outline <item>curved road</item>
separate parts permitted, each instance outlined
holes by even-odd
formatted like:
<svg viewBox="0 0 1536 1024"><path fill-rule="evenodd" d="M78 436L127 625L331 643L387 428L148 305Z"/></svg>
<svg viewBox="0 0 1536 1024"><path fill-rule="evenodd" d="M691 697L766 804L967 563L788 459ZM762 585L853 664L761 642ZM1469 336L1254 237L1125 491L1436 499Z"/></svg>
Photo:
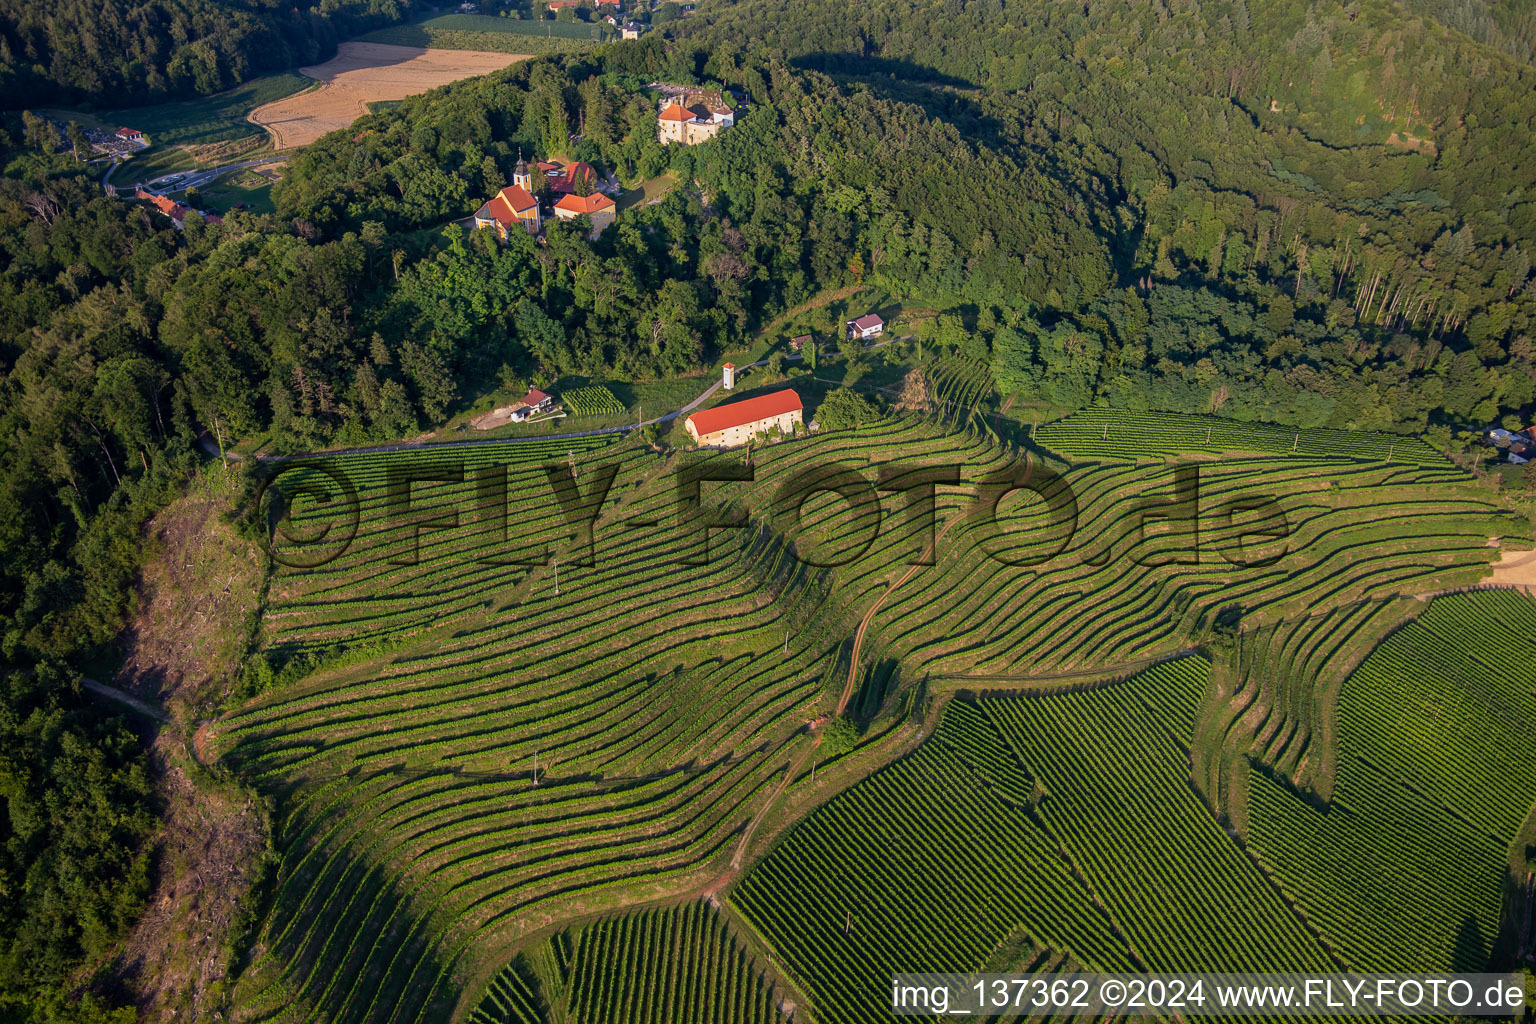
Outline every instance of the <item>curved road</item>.
<svg viewBox="0 0 1536 1024"><path fill-rule="evenodd" d="M202 187L222 175L232 171L286 160L290 154L270 154L259 159L249 160L205 169L181 172L184 176L169 188L154 185L162 178L153 179L146 190L154 194L164 194L169 191L179 191L189 187ZM104 188L121 161L114 160L100 181ZM114 186L119 189L134 189L146 186L144 182Z"/></svg>
<svg viewBox="0 0 1536 1024"><path fill-rule="evenodd" d="M359 454L378 454L430 448L437 449L474 447L531 441L559 440L610 434L621 434L650 425L666 423L692 412L718 392L724 383L717 378L702 394L679 409L635 424L554 434L531 435L524 437L485 438L444 441L395 442L381 445L325 450L295 455L255 455L258 462L276 462ZM886 339L867 346L866 350L874 350L896 342L909 339L912 335ZM211 455L218 457L218 447L206 433L201 438L204 449ZM767 365L767 358L738 367L743 370ZM797 354L785 354L786 361L799 361L805 357ZM228 452L225 457L237 462L241 456Z"/></svg>

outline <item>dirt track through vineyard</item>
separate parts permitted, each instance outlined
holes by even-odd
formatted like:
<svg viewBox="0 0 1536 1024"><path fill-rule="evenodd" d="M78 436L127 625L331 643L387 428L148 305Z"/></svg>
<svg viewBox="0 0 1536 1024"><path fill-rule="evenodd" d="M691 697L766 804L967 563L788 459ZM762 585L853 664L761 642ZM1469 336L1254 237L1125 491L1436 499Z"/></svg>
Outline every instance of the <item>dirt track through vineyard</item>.
<svg viewBox="0 0 1536 1024"><path fill-rule="evenodd" d="M303 146L330 132L350 126L358 118L368 113L368 102L403 99L458 80L485 74L525 59L527 55L461 50L427 49L372 43L344 42L332 60L299 70L320 83L317 87L255 108L247 119L267 129L277 150Z"/></svg>

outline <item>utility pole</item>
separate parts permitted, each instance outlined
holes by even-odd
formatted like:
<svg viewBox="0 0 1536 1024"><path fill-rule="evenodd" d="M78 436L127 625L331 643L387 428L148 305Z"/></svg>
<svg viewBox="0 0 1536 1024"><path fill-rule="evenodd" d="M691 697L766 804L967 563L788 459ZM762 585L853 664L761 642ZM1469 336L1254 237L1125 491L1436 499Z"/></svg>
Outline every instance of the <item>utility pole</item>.
<svg viewBox="0 0 1536 1024"><path fill-rule="evenodd" d="M534 754L533 765L533 785L537 787L538 781L538 751L536 750Z"/></svg>
<svg viewBox="0 0 1536 1024"><path fill-rule="evenodd" d="M558 565L558 557L554 561L554 567L555 596L559 596Z"/></svg>

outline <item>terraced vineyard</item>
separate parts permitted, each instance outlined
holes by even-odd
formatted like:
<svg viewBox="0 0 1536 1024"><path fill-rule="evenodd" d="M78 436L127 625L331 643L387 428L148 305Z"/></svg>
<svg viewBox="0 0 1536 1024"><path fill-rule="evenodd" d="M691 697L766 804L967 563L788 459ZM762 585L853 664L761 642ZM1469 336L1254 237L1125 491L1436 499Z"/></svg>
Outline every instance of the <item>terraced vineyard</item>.
<svg viewBox="0 0 1536 1024"><path fill-rule="evenodd" d="M468 1024L542 1024L565 1020L644 1024L779 1024L786 1019L778 1010L772 988L717 913L700 900L682 906L607 918L581 928L560 933L525 952L493 979L483 1000L468 1019Z"/></svg>
<svg viewBox="0 0 1536 1024"><path fill-rule="evenodd" d="M1372 653L1344 685L1338 705L1339 766L1332 800L1322 810L1296 798L1284 784L1255 768L1251 782L1248 835L1256 854L1352 966L1394 970L1481 970L1498 933L1507 852L1536 795L1536 602L1512 592L1482 592L1441 598Z"/></svg>
<svg viewBox="0 0 1536 1024"><path fill-rule="evenodd" d="M1339 708L1343 766L1333 801L1309 800L1255 767L1247 842L1225 831L1188 785L1190 740L1222 702L1201 658L1168 661L1127 681L1086 692L950 701L933 735L918 750L837 797L798 826L733 890L733 902L775 949L827 1020L888 1020L886 978L895 971L1003 969L995 957L1018 931L1090 968L1131 970L1388 971L1483 970L1495 948L1508 847L1536 799L1536 660L1529 640L1480 643L1476 624L1495 620L1534 636L1536 601L1507 592L1441 598L1350 675Z"/></svg>
<svg viewBox="0 0 1536 1024"><path fill-rule="evenodd" d="M1333 456L1425 467L1447 467L1447 459L1418 438L1387 434L1315 428L1300 429L1262 423L1246 423L1216 417L1099 409L1083 411L1039 427L1034 437L1041 444L1072 459L1129 459L1186 454L1216 455L1234 453Z"/></svg>
<svg viewBox="0 0 1536 1024"><path fill-rule="evenodd" d="M347 503L315 504L296 494L304 482L342 490L321 468L292 468L279 479L297 497L271 588L260 649L278 684L204 730L209 749L279 803L281 853L256 963L240 979L241 1021L397 1022L461 1018L500 992L511 1008L518 953L577 921L640 905L720 891L739 904L785 957L793 944L773 922L836 897L791 962L825 1020L863 1019L871 1005L850 984L909 955L983 963L1008 948L1033 962L1136 966L1176 963L1181 950L1229 965L1263 949L1275 965L1327 965L1319 944L1291 917L1264 910L1264 929L1250 936L1206 920L1194 906L1203 898L1265 907L1283 906L1201 800L1224 815L1232 757L1245 755L1255 708L1273 716L1276 727L1255 730L1267 757L1306 778L1327 732L1304 668L1275 677L1186 659L1075 703L952 703L936 739L865 784L886 795L877 817L933 788L929 807L956 835L1007 822L1009 849L969 849L965 866L919 835L859 832L854 853L805 838L863 818L830 804L731 895L736 881L784 822L790 782L815 765L819 721L845 704L867 714L911 704L919 688L1029 689L1053 673L1097 669L1124 674L1207 641L1234 618L1257 662L1261 635L1301 667L1375 634L1378 619L1352 610L1399 596L1477 583L1497 553L1488 537L1521 530L1455 469L1315 454L1243 456L1201 464L1197 496L1185 470L1118 462L1047 471L985 430L908 418L753 450L750 482L702 482L697 505L679 474L739 472L743 452L661 456L644 446L609 439L523 442L321 461L354 482L358 497L354 539ZM856 857L885 870L937 870L954 888L878 890L879 873L798 896L769 880L780 857ZM1088 765L1051 746L1057 729L1159 797L1121 822L1103 819L1113 779L1077 787ZM1165 874L1181 894L1165 911L1141 912L1106 866L1116 857ZM932 523L913 513L916 490L876 492L882 467L898 483L960 469L959 483L938 483ZM1215 784L1190 790L1189 745L1209 733ZM921 918L974 896L942 933L923 931ZM993 899L986 879L1049 879ZM1134 743L1108 742L1112 722L1137 722ZM970 818L935 795L966 787ZM1134 832L1158 837L1155 849L1127 850ZM759 1013L761 999L729 1003L737 1017ZM1040 488L1003 494L1004 479ZM737 515L743 528L705 528Z"/></svg>
<svg viewBox="0 0 1536 1024"><path fill-rule="evenodd" d="M939 417L946 422L963 423L986 397L993 393L992 375L988 366L957 356L946 356L931 362L926 371Z"/></svg>

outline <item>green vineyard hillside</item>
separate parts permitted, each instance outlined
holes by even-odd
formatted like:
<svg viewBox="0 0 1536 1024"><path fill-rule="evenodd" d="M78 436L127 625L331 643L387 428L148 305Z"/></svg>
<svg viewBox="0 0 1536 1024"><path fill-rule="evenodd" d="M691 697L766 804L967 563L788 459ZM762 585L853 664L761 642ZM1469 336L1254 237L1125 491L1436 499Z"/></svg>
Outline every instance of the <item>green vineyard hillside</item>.
<svg viewBox="0 0 1536 1024"><path fill-rule="evenodd" d="M493 979L483 999L466 1024L555 1024L560 1021L589 1021L615 1024L785 1024L786 1018L778 1011L771 986L724 923L721 916L700 900L679 907L639 912L605 919L555 936L525 952Z"/></svg>
<svg viewBox="0 0 1536 1024"><path fill-rule="evenodd" d="M1531 640L1536 602L1508 591L1439 598L1419 620L1400 630L1345 683L1338 711L1343 765L1333 801L1311 800L1255 769L1247 840L1224 829L1189 784L1191 739L1216 695L1203 659L1166 662L1127 681L1086 692L950 701L933 735L915 752L837 797L791 831L733 892L732 901L773 947L827 1021L888 1020L885 979L895 972L1005 969L996 957L1018 931L1092 969L1150 971L1480 971L1508 955L1512 914L1500 923L1509 846L1536 799L1536 713ZM1404 746L1390 745L1408 720L1429 727ZM1475 625L1486 621L1511 627L1484 644Z"/></svg>
<svg viewBox="0 0 1536 1024"><path fill-rule="evenodd" d="M1477 584L1498 552L1487 541L1522 528L1455 468L1331 455L1326 444L1290 459L1238 454L1187 467L1103 461L1065 467L1004 444L969 416L943 423L894 416L863 427L737 452L660 454L649 446L603 437L352 455L287 469L277 485L293 498L258 644L265 669L252 697L208 726L209 747L278 803L278 864L257 960L241 979L241 1021L414 1023L467 1013L533 937L580 918L731 885L754 857L787 784L812 766L821 720L845 705L868 717L919 686L1028 688L1040 674L1125 668L1194 649L1234 621L1245 637L1304 615L1335 615L1365 603ZM1018 825L1026 867L999 860L995 871L1062 871L1061 902L1030 911L1074 924L1031 939L1050 955L1124 967L1172 961L1179 930L1207 926L1189 909L1141 930L1100 910L1105 894L1075 881L1087 868L1064 864L1054 815L1074 806L1060 799ZM1219 854L1224 833L1199 801L1206 791L1169 783L1179 848ZM982 958L1010 927L1004 909L984 907L939 951ZM1269 923L1277 965L1324 965L1306 930L1281 915ZM1226 900L1270 899L1236 858L1209 879ZM1008 769L989 790L1007 807L1030 803L1042 777ZM913 496L876 487L955 471L959 482L935 484L931 521ZM1144 758L1166 770L1189 735L1148 728ZM1198 949L1232 963L1247 949L1240 935L1212 930ZM999 713L987 719L994 751L1011 749L1030 735ZM1168 677L1170 716L1188 718L1189 676ZM349 480L357 505L299 493L307 481L342 499Z"/></svg>

